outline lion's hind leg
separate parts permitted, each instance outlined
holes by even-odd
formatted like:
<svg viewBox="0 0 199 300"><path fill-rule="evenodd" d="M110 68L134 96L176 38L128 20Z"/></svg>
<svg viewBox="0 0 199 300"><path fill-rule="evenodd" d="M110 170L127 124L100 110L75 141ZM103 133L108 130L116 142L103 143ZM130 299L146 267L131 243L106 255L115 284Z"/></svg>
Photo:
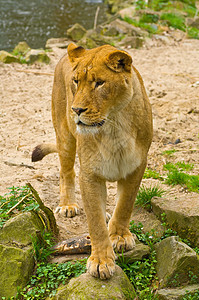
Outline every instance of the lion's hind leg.
<svg viewBox="0 0 199 300"><path fill-rule="evenodd" d="M75 199L75 177L74 166L76 150L76 141L70 132L65 131L64 139L57 138L57 145L59 156L61 169L60 170L60 202L55 211L55 213L59 213L67 217L73 217L80 213L80 209Z"/></svg>

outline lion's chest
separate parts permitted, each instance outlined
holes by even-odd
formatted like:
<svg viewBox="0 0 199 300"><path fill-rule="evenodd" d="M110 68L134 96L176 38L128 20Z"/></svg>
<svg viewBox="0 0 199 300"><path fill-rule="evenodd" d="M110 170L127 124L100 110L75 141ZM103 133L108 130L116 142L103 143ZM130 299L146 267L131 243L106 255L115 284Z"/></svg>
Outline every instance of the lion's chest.
<svg viewBox="0 0 199 300"><path fill-rule="evenodd" d="M133 137L128 138L122 138L120 134L120 136L115 135L112 139L110 138L105 139L100 143L99 148L100 153L101 157L100 161L100 165L97 166L97 172L108 181L116 181L126 177L127 175L132 173L141 163L141 156L138 148Z"/></svg>

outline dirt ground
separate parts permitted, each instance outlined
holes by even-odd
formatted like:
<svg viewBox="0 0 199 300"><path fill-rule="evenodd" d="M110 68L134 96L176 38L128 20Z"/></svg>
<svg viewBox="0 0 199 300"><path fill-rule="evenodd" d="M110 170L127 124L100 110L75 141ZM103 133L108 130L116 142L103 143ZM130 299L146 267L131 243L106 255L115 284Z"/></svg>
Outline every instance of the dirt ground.
<svg viewBox="0 0 199 300"><path fill-rule="evenodd" d="M50 53L51 59L50 65L44 66L35 65L31 66L15 64L8 65L0 63L0 168L1 172L0 189L1 196L6 193L9 186L23 186L29 181L40 195L46 205L53 209L57 206L59 199L59 163L57 153L46 157L42 162L31 163L31 152L36 145L45 142L55 142L55 136L51 120L51 95L53 79L52 75L56 64L66 50L57 49ZM164 165L168 160L174 162L183 161L195 164L192 174L198 174L199 168L199 137L198 133L199 125L199 85L195 84L199 79L199 40L185 40L177 44L168 46L156 46L130 50L135 66L141 73L152 105L154 122L154 136L148 159L148 167L161 172ZM60 239L64 239L87 232L86 218L84 213L78 184L76 189L77 201L81 207L81 214L71 219L56 216L60 231ZM180 186L174 187L163 185L163 188L167 190L167 197L173 198L178 197L184 197L190 200L198 197L198 193L189 193ZM108 183L108 192L107 211L112 213L115 201L116 183ZM178 151L171 157L164 156L161 152L174 148ZM146 185L157 184L155 179L144 179L141 183ZM182 143L173 144L178 138ZM78 162L76 162L76 169L78 178Z"/></svg>

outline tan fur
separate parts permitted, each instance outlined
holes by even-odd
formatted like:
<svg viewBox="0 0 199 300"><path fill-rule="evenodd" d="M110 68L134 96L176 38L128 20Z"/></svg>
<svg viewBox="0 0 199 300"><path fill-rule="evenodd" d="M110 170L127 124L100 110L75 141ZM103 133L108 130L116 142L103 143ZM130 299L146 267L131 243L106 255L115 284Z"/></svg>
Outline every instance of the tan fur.
<svg viewBox="0 0 199 300"><path fill-rule="evenodd" d="M114 262L115 256L113 249L120 251L133 249L134 241L129 229L129 223L136 195L146 166L147 154L152 138L152 122L151 109L140 74L132 65L132 59L126 52L118 50L111 46L107 45L90 50L86 50L71 43L68 47L68 54L62 58L56 67L52 97L52 114L54 127L56 132L57 148L59 155L61 167L60 176L60 203L56 211L71 217L79 213L79 208L75 202L74 169L75 154L77 150L80 162L80 183L81 193L87 218L92 245L92 252L87 264L88 271L91 275L105 279L110 277L114 272L115 266ZM117 181L118 187L117 204L107 230L106 223L106 180L111 181Z"/></svg>

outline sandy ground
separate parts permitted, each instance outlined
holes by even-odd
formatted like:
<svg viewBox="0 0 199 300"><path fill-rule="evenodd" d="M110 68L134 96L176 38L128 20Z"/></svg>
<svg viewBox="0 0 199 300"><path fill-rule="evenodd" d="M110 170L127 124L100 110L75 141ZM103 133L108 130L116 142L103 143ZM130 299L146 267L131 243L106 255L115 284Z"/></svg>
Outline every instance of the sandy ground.
<svg viewBox="0 0 199 300"><path fill-rule="evenodd" d="M53 154L47 157L43 161L36 163L31 163L31 152L36 145L43 142L55 142L55 136L51 120L51 94L53 79L52 75L56 64L65 51L57 48L54 52L50 53L51 59L50 65L44 66L35 65L31 66L15 64L10 65L0 64L0 168L1 172L0 189L1 196L7 192L7 188L13 186L22 186L29 182L34 186L43 200L50 208L55 209L59 201L59 163L57 155ZM199 87L193 84L199 80L199 40L185 40L178 44L170 46L158 46L130 50L135 65L142 75L153 108L154 126L154 137L148 158L148 166L162 173L163 165L168 161L176 162L183 161L195 164L192 174L198 174L199 168L198 158L199 154L199 138L198 134L199 124ZM60 240L87 232L86 218L84 213L78 185L76 186L77 200L81 207L81 214L72 219L66 219L62 217L56 217L60 230ZM198 197L198 193L189 193L181 187L162 186L167 190L167 197L173 198L178 197L183 197L190 200ZM108 183L108 192L107 211L111 213L114 208L116 189L115 183ZM162 156L162 151L174 148L178 150L172 157ZM146 185L157 184L157 180L145 179L141 183ZM182 143L172 145L178 138ZM33 72L46 73L38 75ZM78 176L78 162L76 168Z"/></svg>

